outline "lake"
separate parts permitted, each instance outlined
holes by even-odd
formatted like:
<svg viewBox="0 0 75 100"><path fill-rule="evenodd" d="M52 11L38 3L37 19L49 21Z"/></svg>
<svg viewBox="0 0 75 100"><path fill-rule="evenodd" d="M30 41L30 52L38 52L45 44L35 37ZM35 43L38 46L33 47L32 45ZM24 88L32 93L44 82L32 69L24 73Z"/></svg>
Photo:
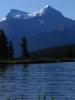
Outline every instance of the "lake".
<svg viewBox="0 0 75 100"><path fill-rule="evenodd" d="M38 64L22 65L16 65L6 66L0 65L0 100L6 100L7 97L10 96L13 98L16 97L19 99L17 100L37 100L37 96L40 95L41 95L41 100L43 100L43 95L47 95L47 100L50 100L51 95L52 96L56 99L53 100L75 100L75 62L67 62L63 63L56 63L52 64L54 63L48 64Z"/></svg>

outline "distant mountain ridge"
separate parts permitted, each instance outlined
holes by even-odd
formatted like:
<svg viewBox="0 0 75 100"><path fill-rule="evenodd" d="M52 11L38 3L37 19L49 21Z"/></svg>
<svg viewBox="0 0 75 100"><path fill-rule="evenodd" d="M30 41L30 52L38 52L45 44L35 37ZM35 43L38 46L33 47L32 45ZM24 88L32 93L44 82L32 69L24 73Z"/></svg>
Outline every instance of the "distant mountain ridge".
<svg viewBox="0 0 75 100"><path fill-rule="evenodd" d="M21 18L19 19L28 19L32 17L29 15L29 13L18 10L14 9L10 9L12 10L7 14L6 18L8 19L12 18L17 19Z"/></svg>
<svg viewBox="0 0 75 100"><path fill-rule="evenodd" d="M31 14L27 12L23 12L15 9L12 9L0 23L0 29L4 29L4 31L5 31L8 38L12 40L15 47L16 53L18 56L20 51L19 49L20 49L19 47L20 41L23 36L26 36L27 37L28 45L28 49L31 53L31 51L36 51L40 49L43 49L55 46L75 43L75 21L70 19L63 16L62 13L51 7L47 5L39 11Z"/></svg>

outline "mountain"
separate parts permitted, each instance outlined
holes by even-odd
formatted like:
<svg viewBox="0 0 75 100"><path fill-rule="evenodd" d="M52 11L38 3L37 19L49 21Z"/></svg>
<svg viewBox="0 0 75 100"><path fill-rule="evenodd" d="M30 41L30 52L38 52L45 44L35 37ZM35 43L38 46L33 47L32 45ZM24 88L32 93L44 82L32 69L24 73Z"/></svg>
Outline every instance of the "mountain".
<svg viewBox="0 0 75 100"><path fill-rule="evenodd" d="M62 13L51 7L47 5L39 11L37 12L31 13L31 14L27 12L23 12L15 9L12 9L0 23L0 29L4 29L6 34L8 38L12 40L16 51L15 54L19 55L20 51L20 46L19 48L20 41L23 36L26 36L27 37L28 45L28 49L30 52L33 51L38 51L39 49L43 49L55 46L75 43L75 21L70 19L63 16Z"/></svg>
<svg viewBox="0 0 75 100"><path fill-rule="evenodd" d="M20 11L20 10L13 9L7 14L6 18L9 19L27 19L31 18L30 14L27 12Z"/></svg>

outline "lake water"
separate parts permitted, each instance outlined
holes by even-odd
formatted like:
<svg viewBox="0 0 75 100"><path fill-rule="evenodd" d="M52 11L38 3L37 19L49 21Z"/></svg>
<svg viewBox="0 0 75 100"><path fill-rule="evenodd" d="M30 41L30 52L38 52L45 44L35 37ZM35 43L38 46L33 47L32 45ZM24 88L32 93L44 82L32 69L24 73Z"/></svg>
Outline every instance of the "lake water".
<svg viewBox="0 0 75 100"><path fill-rule="evenodd" d="M47 95L47 99L45 100L50 100L51 95L52 96L56 99L53 100L75 100L75 62L65 62L67 63L62 63L46 64L38 64L24 65L20 65L6 66L0 65L0 100L7 100L5 99L9 96L13 97L12 98L16 96L18 99L19 100L37 100L37 96L40 95L41 95L41 100L43 100L43 95Z"/></svg>

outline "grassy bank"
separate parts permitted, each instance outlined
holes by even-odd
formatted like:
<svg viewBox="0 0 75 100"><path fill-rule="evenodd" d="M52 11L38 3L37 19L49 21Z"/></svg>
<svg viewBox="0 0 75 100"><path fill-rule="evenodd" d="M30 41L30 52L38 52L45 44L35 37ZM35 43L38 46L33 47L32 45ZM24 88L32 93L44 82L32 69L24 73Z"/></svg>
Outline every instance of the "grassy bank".
<svg viewBox="0 0 75 100"><path fill-rule="evenodd" d="M75 60L75 59L71 58L28 58L26 59L19 59L5 60L0 60L0 64L30 64L43 63L51 63L64 62L74 62Z"/></svg>

